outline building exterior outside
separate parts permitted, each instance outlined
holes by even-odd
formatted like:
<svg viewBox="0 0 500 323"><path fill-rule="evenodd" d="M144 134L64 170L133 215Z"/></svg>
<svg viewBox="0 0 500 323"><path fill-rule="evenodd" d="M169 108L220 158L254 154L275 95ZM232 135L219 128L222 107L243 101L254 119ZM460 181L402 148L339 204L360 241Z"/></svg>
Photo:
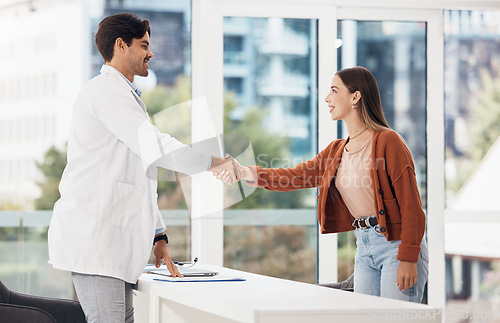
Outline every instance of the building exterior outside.
<svg viewBox="0 0 500 323"><path fill-rule="evenodd" d="M0 203L7 201L28 210L33 208L33 200L41 194L37 183L42 179L35 163L42 161L46 151L53 145L63 150L68 137L74 98L85 82L98 73L103 61L96 49L93 40L99 21L106 15L133 10L146 19L151 19L152 28L156 31L154 40L155 58L151 63L156 82L171 85L179 74L189 73L190 61L184 50L185 42L189 42L187 26L191 17L184 17L190 1L165 2L156 0L156 7L148 3L148 10L136 10L142 4L109 1L103 2L97 1L43 0L31 4L21 1L15 1L0 8L0 25L3 29L17 31L6 34L5 45L0 47L0 67L3 72L0 76L0 151L5 152L0 155Z"/></svg>
<svg viewBox="0 0 500 323"><path fill-rule="evenodd" d="M257 106L268 108L268 113L263 121L264 125L274 133L289 138L292 157L301 158L309 154L316 141L316 120L314 112L316 88L314 80L316 61L314 32L316 27L314 22L306 19L256 18L224 17L224 83L226 90L235 92L238 102L238 107L232 112L231 117L235 120L241 120L249 108Z"/></svg>
<svg viewBox="0 0 500 323"><path fill-rule="evenodd" d="M88 25L84 7L81 2L71 1L51 5L31 6L24 2L17 6L13 4L4 10L0 7L0 25L2 29L12 31L5 33L3 43L0 49L0 123L0 203L9 201L20 205L26 209L31 209L33 200L40 193L36 183L41 179L35 163L40 162L47 149L52 145L63 146L68 135L72 103L77 92L88 77L89 46L86 29Z"/></svg>
<svg viewBox="0 0 500 323"><path fill-rule="evenodd" d="M0 24L18 31L7 36L7 45L0 48L0 66L4 72L0 77L0 147L9 154L0 154L0 195L2 199L21 204L29 210L33 207L32 202L40 193L37 183L42 179L35 162L41 162L47 149L53 145L63 148L68 136L73 100L79 90L87 80L98 74L103 61L92 42L99 22L105 16L130 10L152 23L152 49L155 55L151 63L151 82L138 81L138 86L152 89L156 84L173 85L179 75L190 75L190 53L186 51L190 41L190 1L108 1L61 0L57 1L43 0L29 7L25 2L13 2L2 13L4 18ZM249 29L261 27L249 20L234 23L237 18L227 18L224 28L226 66L224 70L225 86L236 93L239 103L238 107L231 117L236 120L241 119L248 107L260 105L269 107L269 116L262 122L275 132L291 138L291 149L294 156L302 156L311 149L310 137L315 137L316 124L311 117L311 87L309 74L315 58L309 49L308 37L302 34L310 22L290 22L283 19L271 19L258 34L270 36L257 40L249 36ZM257 70L261 60L268 68ZM273 39L281 39L279 44Z"/></svg>

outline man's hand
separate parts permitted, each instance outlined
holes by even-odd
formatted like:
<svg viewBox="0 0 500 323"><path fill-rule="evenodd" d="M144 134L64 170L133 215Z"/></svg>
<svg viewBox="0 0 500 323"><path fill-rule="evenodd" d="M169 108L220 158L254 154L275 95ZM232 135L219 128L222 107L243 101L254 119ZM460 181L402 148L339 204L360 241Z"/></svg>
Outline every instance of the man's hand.
<svg viewBox="0 0 500 323"><path fill-rule="evenodd" d="M238 167L239 163L233 158L228 154L226 154L225 158L216 157L212 157L212 165L209 171L212 171L215 176L222 181L227 184L231 184L240 180L241 178L241 171Z"/></svg>
<svg viewBox="0 0 500 323"><path fill-rule="evenodd" d="M399 286L399 291L405 290L413 286L417 281L418 275L417 266L416 262L401 261L398 268L397 277L397 282L396 286Z"/></svg>
<svg viewBox="0 0 500 323"><path fill-rule="evenodd" d="M166 266L173 278L178 277L183 278L184 276L180 274L180 273L177 267L173 262L169 253L168 246L165 240L161 240L157 242L156 242L154 246L153 254L154 254L156 260L155 264L156 268L159 268L161 264L161 260L163 259L166 265Z"/></svg>
<svg viewBox="0 0 500 323"><path fill-rule="evenodd" d="M247 184L252 185L248 182L256 182L257 174L250 169L249 167L243 166L235 159L230 155L226 153L225 160L230 161L233 165L235 173L238 174L239 180L242 179L248 180L247 181ZM227 184L231 184L231 177L229 172L222 171L220 172L214 172L214 176L218 179L222 181Z"/></svg>

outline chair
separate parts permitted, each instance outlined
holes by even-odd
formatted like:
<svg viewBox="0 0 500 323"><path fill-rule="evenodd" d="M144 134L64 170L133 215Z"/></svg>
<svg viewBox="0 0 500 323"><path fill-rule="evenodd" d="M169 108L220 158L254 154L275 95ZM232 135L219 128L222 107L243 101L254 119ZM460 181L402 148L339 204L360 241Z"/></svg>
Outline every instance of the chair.
<svg viewBox="0 0 500 323"><path fill-rule="evenodd" d="M32 296L10 291L0 280L0 314L1 322L18 323L30 322L45 323L85 323L86 321L84 313L78 301L43 297Z"/></svg>
<svg viewBox="0 0 500 323"><path fill-rule="evenodd" d="M321 286L338 289L354 292L354 272L351 276L342 282L337 283L333 283L319 284Z"/></svg>

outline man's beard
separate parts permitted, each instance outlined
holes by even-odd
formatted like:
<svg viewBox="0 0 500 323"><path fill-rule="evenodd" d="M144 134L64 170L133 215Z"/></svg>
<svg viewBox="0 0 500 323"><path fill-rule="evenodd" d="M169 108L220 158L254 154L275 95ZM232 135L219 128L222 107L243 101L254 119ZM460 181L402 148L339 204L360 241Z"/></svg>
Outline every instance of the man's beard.
<svg viewBox="0 0 500 323"><path fill-rule="evenodd" d="M143 77L147 77L149 73L149 69L144 65L144 61L143 64L139 67L137 72L139 73L135 74Z"/></svg>
<svg viewBox="0 0 500 323"><path fill-rule="evenodd" d="M143 59L140 64L137 64L137 63L133 65L134 67L134 75L137 75L143 77L147 77L149 73L148 67L146 67L146 63L144 59ZM149 63L149 61L146 62Z"/></svg>

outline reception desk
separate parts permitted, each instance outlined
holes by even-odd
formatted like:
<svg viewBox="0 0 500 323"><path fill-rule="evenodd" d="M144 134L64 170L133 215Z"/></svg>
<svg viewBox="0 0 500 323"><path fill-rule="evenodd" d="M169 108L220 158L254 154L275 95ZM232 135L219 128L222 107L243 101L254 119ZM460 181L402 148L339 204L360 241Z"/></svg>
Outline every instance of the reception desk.
<svg viewBox="0 0 500 323"><path fill-rule="evenodd" d="M161 282L153 279L163 277L155 274L142 274L136 286L136 298L139 302L135 301L136 313L141 315L141 319L136 318L136 322L148 322L152 323L165 322L171 323L182 322L224 323L229 322L290 323L351 322L442 322L442 310L422 304L417 304L360 294L313 285L244 272L216 266L200 264L196 267L216 271L225 276L246 278L246 281L202 282Z"/></svg>

